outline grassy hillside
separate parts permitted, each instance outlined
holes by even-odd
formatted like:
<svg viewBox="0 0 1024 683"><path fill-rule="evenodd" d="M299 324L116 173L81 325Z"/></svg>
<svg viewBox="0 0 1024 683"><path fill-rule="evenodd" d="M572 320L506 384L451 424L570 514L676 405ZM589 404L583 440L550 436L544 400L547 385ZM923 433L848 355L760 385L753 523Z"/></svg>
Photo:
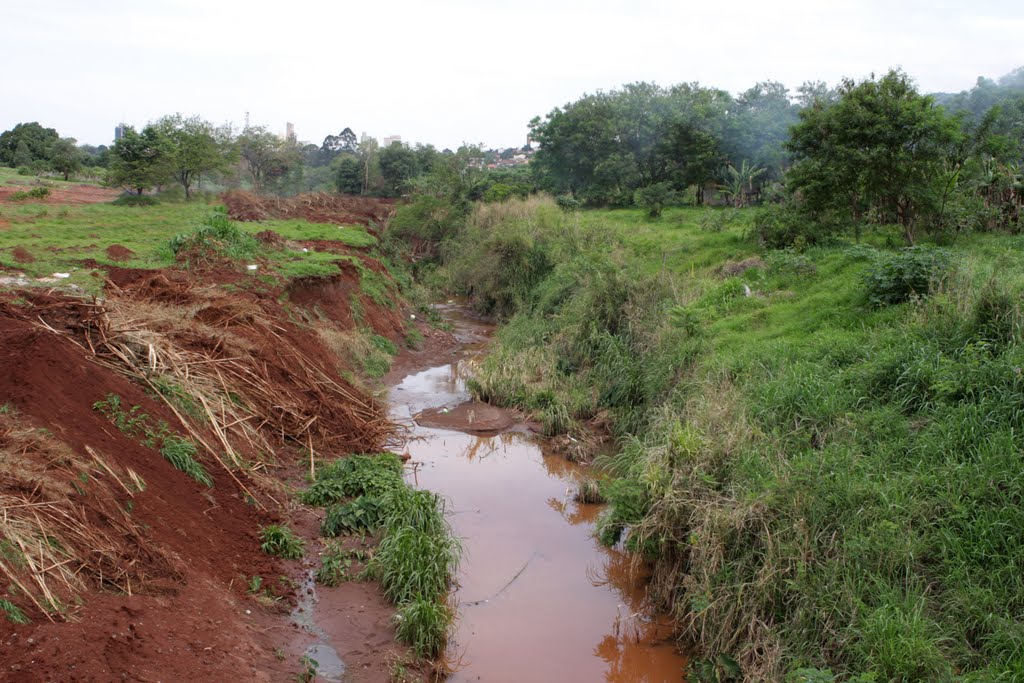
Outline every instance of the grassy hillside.
<svg viewBox="0 0 1024 683"><path fill-rule="evenodd" d="M475 388L480 397L532 410L551 433L570 431L583 438L582 423L610 424L622 448L597 462L619 478L603 491L612 504L598 529L606 543L621 541L656 563L652 594L675 616L682 641L696 649L698 680L732 680L737 662L745 680L1010 681L1024 677L1024 488L1021 445L1024 422L1020 297L1024 281L1024 239L1014 235L973 234L942 248L891 249L900 236L884 228L866 235L863 242L794 251L762 252L747 234L753 213L678 209L651 223L636 210L562 213L548 201L527 204L479 208L455 245L446 274L453 286L474 297L482 310L509 316L495 351L477 373Z"/></svg>
<svg viewBox="0 0 1024 683"><path fill-rule="evenodd" d="M30 278L47 277L56 272L68 272L71 276L67 281L91 292L98 291L103 279L92 278L90 263L135 268L162 268L176 265L176 255L169 246L172 237L189 234L206 223L217 208L200 203L167 203L144 207L116 206L109 204L70 206L19 203L0 205L0 268L23 272ZM332 251L348 247L362 248L376 245L376 239L360 227L342 227L299 220L270 220L250 223L231 223L247 237L269 229L288 241L263 246L251 239L250 248L236 255L262 267L261 275L268 271L284 277L311 275L328 275L339 272L336 263L344 257L311 247L305 251L294 242L313 240L330 240L339 244ZM115 258L106 250L114 244L132 253ZM23 249L20 260L15 253L16 248Z"/></svg>

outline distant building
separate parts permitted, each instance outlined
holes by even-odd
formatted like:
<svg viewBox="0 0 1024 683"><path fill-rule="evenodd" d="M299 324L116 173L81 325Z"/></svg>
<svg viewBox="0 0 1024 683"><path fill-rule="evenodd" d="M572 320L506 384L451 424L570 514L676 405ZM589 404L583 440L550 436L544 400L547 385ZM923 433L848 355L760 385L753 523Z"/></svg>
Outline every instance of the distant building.
<svg viewBox="0 0 1024 683"><path fill-rule="evenodd" d="M286 124L285 140L292 142L296 142L296 136L294 127L294 123L288 122Z"/></svg>
<svg viewBox="0 0 1024 683"><path fill-rule="evenodd" d="M383 138L382 143L382 148L387 148L396 143L401 143L402 139L400 135L391 135Z"/></svg>
<svg viewBox="0 0 1024 683"><path fill-rule="evenodd" d="M116 126L115 127L114 141L121 140L124 136L125 131L125 127L123 123Z"/></svg>

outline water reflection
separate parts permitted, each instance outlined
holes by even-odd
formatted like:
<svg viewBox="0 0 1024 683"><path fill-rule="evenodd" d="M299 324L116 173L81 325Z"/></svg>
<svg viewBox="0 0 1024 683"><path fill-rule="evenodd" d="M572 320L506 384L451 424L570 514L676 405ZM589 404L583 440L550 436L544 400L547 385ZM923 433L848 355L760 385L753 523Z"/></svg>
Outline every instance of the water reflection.
<svg viewBox="0 0 1024 683"><path fill-rule="evenodd" d="M520 433L480 436L415 426L408 448L415 467L416 484L440 493L450 500L456 513L450 519L465 548L455 597L461 612L450 655L459 655L461 665L450 681L608 681L612 683L681 681L685 662L665 639L671 633L649 618L643 587L647 576L625 554L599 546L592 533L601 506L577 503L573 498L574 482L584 473L580 466L557 456L545 456L534 437ZM463 378L466 358L407 378L392 393L394 415L407 417L430 407L457 405L467 399ZM466 339L480 338L471 331L462 333Z"/></svg>

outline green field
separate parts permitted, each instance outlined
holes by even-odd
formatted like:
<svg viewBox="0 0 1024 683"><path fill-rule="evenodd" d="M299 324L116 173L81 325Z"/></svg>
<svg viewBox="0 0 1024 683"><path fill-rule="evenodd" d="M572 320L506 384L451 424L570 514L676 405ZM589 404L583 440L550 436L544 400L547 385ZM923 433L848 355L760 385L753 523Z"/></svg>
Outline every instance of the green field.
<svg viewBox="0 0 1024 683"><path fill-rule="evenodd" d="M131 268L160 268L176 265L175 256L169 245L171 238L191 231L203 223L214 207L197 202L193 203L167 203L144 207L115 206L107 204L76 206L55 206L26 203L0 205L0 219L10 224L0 232L0 269L23 273L30 278L48 277L57 272L71 273L71 277L63 281L94 292L102 283L91 275L93 269L82 264L89 258L101 266L114 265ZM246 254L250 263L261 265L260 275L267 270L285 277L338 273L335 263L346 257L312 250L303 253L301 246L281 249L261 248ZM289 240L331 239L353 247L368 247L376 244L376 239L360 227L342 227L289 220L234 224L249 235L271 229ZM106 248L116 244L131 250L135 255L127 261L114 261L107 255ZM17 263L12 252L17 246L25 249L36 261L32 263ZM248 264L236 263L239 269Z"/></svg>
<svg viewBox="0 0 1024 683"><path fill-rule="evenodd" d="M1024 237L973 232L945 246L900 251L898 230L881 226L855 241L797 251L762 251L747 232L754 210L728 214L724 227L703 209L672 209L653 222L634 209L558 215L543 206L472 218L443 277L474 295L481 307L511 312L496 348L477 373L474 388L484 399L529 409L553 433L568 431L584 438L582 424L596 417L610 424L621 448L596 462L620 478L603 493L613 504L598 526L603 541L620 541L655 563L651 595L675 617L682 640L696 655L698 680L720 680L736 661L747 680L848 681L1019 681L1024 675L1024 399L1021 294L1024 290ZM903 303L878 306L877 297L891 292L893 267L916 260L942 262L929 285Z"/></svg>

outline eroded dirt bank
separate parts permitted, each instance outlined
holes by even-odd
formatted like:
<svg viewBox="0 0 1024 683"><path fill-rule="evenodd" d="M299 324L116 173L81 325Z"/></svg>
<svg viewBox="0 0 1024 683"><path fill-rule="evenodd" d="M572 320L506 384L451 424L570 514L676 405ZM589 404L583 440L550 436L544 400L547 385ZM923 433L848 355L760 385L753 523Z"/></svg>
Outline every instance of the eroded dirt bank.
<svg viewBox="0 0 1024 683"><path fill-rule="evenodd" d="M397 442L384 405L347 379L347 327L322 317L317 310L361 304L364 325L398 343L404 331L398 312L343 288L345 273L309 301L292 301L285 290L257 285L231 269L202 273L111 269L102 302L37 291L10 292L0 302L0 588L0 680L27 681L164 681L287 680L304 669L299 657L311 640L289 616L317 554L314 514L294 507L289 486L300 486L311 448L318 458L385 450ZM368 628L358 620L373 604L375 586L354 584L340 593L339 608L353 619L360 641L344 652L357 680L387 680L391 657L406 655L390 632L391 609L382 603L373 616L380 628ZM262 526L288 522L308 535L304 561L283 561L260 552ZM205 477L172 466L164 450L184 444Z"/></svg>

